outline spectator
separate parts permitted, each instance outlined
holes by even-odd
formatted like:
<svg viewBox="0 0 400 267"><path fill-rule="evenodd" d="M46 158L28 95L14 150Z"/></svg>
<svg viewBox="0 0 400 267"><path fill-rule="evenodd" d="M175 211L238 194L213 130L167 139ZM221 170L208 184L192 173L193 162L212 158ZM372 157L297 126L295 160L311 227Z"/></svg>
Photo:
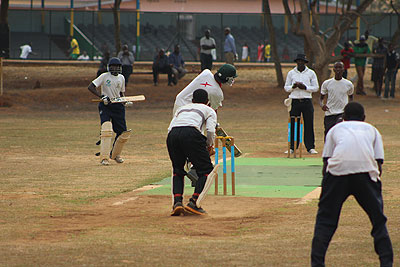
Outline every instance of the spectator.
<svg viewBox="0 0 400 267"><path fill-rule="evenodd" d="M94 61L101 61L103 57L98 53L96 53L96 54L93 58Z"/></svg>
<svg viewBox="0 0 400 267"><path fill-rule="evenodd" d="M30 43L20 46L21 53L20 56L21 59L27 59L30 54L34 55L38 55L32 51L32 42L28 42Z"/></svg>
<svg viewBox="0 0 400 267"><path fill-rule="evenodd" d="M315 149L315 142L313 122L314 122L314 109L312 101L312 93L317 92L319 88L317 77L314 71L310 69L305 65L308 61L304 54L298 54L295 60L297 66L288 72L284 88L287 93L290 93L289 97L292 101L291 105L290 116L299 116L303 115L304 123L304 143L309 154L315 154L319 153ZM297 140L300 140L300 124L297 124ZM294 119L292 119L291 126L291 136L294 136ZM293 151L294 145L298 146L298 141L295 145L292 137L290 146L291 152ZM288 154L288 151L284 152Z"/></svg>
<svg viewBox="0 0 400 267"><path fill-rule="evenodd" d="M366 57L356 57L355 60L354 60L358 78L356 89L356 94L361 95L366 95L366 93L364 89L364 84L363 82L365 70L366 61ZM370 53L368 46L365 41L366 39L364 35L363 34L360 38L359 43L357 43L354 47L354 49L355 55L360 54L366 54Z"/></svg>
<svg viewBox="0 0 400 267"><path fill-rule="evenodd" d="M83 54L82 54L76 59L82 61L86 61L90 60L90 58L85 50L84 52L83 50Z"/></svg>
<svg viewBox="0 0 400 267"><path fill-rule="evenodd" d="M237 54L236 49L235 40L231 33L231 29L228 27L226 27L224 31L225 36L225 40L224 49L225 59L226 63L233 65L235 60L237 59Z"/></svg>
<svg viewBox="0 0 400 267"><path fill-rule="evenodd" d="M122 48L122 52L121 50L118 54L118 58L121 60L122 66L122 75L124 76L125 80L125 86L127 86L129 78L132 73L133 69L134 57L133 53L128 50L128 45L123 45Z"/></svg>
<svg viewBox="0 0 400 267"><path fill-rule="evenodd" d="M386 68L385 81L385 86L384 99L388 99L389 95L389 89L390 91L390 97L393 98L395 97L395 89L396 77L400 61L399 54L395 51L393 43L389 44L388 51L386 55L386 63L385 70Z"/></svg>
<svg viewBox="0 0 400 267"><path fill-rule="evenodd" d="M242 61L246 62L250 61L250 49L247 44L248 43L245 43L242 48Z"/></svg>
<svg viewBox="0 0 400 267"><path fill-rule="evenodd" d="M177 43L177 45L175 45L174 52L170 54L169 59L169 63L171 67L172 73L172 83L176 85L179 79L180 80L187 72L186 68L185 70L185 65L184 61L180 52L180 47ZM173 85L171 84L169 83L169 85Z"/></svg>
<svg viewBox="0 0 400 267"><path fill-rule="evenodd" d="M366 38L366 42L370 51L373 51L373 47L374 48L376 43L378 42L378 38L372 35L370 35L368 30L366 30L364 34L365 38ZM367 63L369 63L371 62L370 58L368 58L367 61ZM372 76L371 79L372 81Z"/></svg>
<svg viewBox="0 0 400 267"><path fill-rule="evenodd" d="M105 43L103 43L100 49L101 52L103 56L105 56L103 55L107 52L110 53L110 50L107 44Z"/></svg>
<svg viewBox="0 0 400 267"><path fill-rule="evenodd" d="M158 77L159 73L164 73L168 74L168 85L172 86L171 85L172 79L172 71L168 58L165 54L165 50L164 49L160 49L158 53L155 57L153 63L152 70L153 68L153 78L154 86L158 86Z"/></svg>
<svg viewBox="0 0 400 267"><path fill-rule="evenodd" d="M216 48L216 43L214 38L210 37L210 31L208 28L205 32L205 36L200 39L200 51L201 71L205 69L207 69L211 70L212 68L213 61L212 50Z"/></svg>
<svg viewBox="0 0 400 267"><path fill-rule="evenodd" d="M264 45L260 43L258 43L257 52L257 62L262 62L263 60Z"/></svg>
<svg viewBox="0 0 400 267"><path fill-rule="evenodd" d="M270 61L270 57L271 47L268 41L267 40L265 45L264 52L264 62L268 62Z"/></svg>
<svg viewBox="0 0 400 267"><path fill-rule="evenodd" d="M350 43L349 42L345 42L344 44L344 48L341 51L342 59L341 61L343 62L344 66L343 78L347 79L348 71L349 67L350 69L350 64L351 56L355 55L354 54L354 50L351 47Z"/></svg>
<svg viewBox="0 0 400 267"><path fill-rule="evenodd" d="M381 95L383 81L384 71L384 65L385 57L387 53L387 49L384 45L383 42L383 38L379 38L378 43L378 45L373 49L373 53L376 54L384 56L382 57L375 57L373 58L372 69L372 80L374 83L374 90L377 96L380 97Z"/></svg>
<svg viewBox="0 0 400 267"><path fill-rule="evenodd" d="M99 68L97 72L97 77L101 75L103 73L108 72L107 66L110 59L110 52L108 51L104 51L103 58L101 59Z"/></svg>
<svg viewBox="0 0 400 267"><path fill-rule="evenodd" d="M68 49L69 57L71 59L75 60L79 57L80 53L79 45L77 41L73 36L69 36L68 39L68 40L70 43L70 49Z"/></svg>

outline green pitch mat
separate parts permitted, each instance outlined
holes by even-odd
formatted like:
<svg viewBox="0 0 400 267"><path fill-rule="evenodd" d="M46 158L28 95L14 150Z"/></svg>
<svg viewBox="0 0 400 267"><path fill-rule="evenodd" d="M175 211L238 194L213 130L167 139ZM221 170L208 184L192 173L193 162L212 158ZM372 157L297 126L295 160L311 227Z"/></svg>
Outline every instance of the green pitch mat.
<svg viewBox="0 0 400 267"><path fill-rule="evenodd" d="M236 196L259 197L301 198L313 190L320 185L322 177L321 171L322 167L322 160L319 158L299 158L295 159L291 158L235 158L236 182ZM163 195L167 195L171 194L171 180L169 176L156 184L163 186L142 193L142 194ZM228 196L231 194L231 188L230 163L228 160L227 173ZM223 193L222 182L223 176L222 163L220 163L219 174L219 194ZM185 178L185 194L191 194L193 190L189 179ZM209 194L214 194L214 184L210 189Z"/></svg>

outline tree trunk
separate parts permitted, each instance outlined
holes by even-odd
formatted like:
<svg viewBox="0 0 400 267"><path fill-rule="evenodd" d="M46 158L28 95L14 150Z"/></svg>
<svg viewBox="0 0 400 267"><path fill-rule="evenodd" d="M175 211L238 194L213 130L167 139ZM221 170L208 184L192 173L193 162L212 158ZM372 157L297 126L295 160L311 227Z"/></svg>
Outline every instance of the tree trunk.
<svg viewBox="0 0 400 267"><path fill-rule="evenodd" d="M277 49L276 37L272 21L271 12L268 0L264 0L264 8L265 16L269 33L270 37L271 47L272 58L273 58L276 74L278 85L278 87L282 88L284 86L284 82L281 65Z"/></svg>
<svg viewBox="0 0 400 267"><path fill-rule="evenodd" d="M0 57L10 58L9 57L9 52L10 44L9 46L10 34L8 22L8 14L9 0L2 0L1 2L0 17Z"/></svg>
<svg viewBox="0 0 400 267"><path fill-rule="evenodd" d="M399 42L400 44L400 15L397 11L396 8L395 11L397 15L397 22L398 20L397 28L395 32L392 37L391 42L392 44L396 46Z"/></svg>
<svg viewBox="0 0 400 267"><path fill-rule="evenodd" d="M120 50L121 52L121 48L120 29L120 6L121 0L115 0L114 6L113 8L114 26L115 42L116 54L117 56Z"/></svg>
<svg viewBox="0 0 400 267"><path fill-rule="evenodd" d="M347 29L349 29L354 22L366 9L374 0L365 0L359 5L355 11L347 12L339 17L336 23L332 27L332 31L331 35L327 37L319 32L315 31L316 26L314 29L310 24L308 2L307 0L300 0L301 12L300 17L296 22L292 19L289 20L291 25L292 32L304 38L305 54L309 57L311 66L312 66L316 73L320 84L330 76L329 64L339 59L336 57L332 57L332 53L338 44L341 37ZM286 15L292 16L288 3L288 0L282 0L285 10ZM317 23L314 18L313 24Z"/></svg>

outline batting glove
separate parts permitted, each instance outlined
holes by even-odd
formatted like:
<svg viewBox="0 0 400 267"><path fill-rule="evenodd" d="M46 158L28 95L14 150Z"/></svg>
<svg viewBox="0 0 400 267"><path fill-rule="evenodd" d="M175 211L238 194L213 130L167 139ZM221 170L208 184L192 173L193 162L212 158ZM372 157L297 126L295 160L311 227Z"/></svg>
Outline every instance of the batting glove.
<svg viewBox="0 0 400 267"><path fill-rule="evenodd" d="M101 100L103 101L104 105L109 105L107 104L111 103L111 101L109 97L107 96L102 95Z"/></svg>

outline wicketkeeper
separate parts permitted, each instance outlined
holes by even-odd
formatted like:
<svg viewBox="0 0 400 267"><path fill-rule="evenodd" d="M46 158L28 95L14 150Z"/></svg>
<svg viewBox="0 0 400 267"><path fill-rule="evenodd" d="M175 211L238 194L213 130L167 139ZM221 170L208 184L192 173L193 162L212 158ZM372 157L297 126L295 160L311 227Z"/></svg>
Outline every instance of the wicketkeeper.
<svg viewBox="0 0 400 267"><path fill-rule="evenodd" d="M125 80L122 74L122 66L121 62L118 58L112 57L108 64L108 72L102 74L91 83L88 88L90 92L102 99L98 106L101 123L101 128L100 159L102 165L110 165L108 160L110 157L118 163L123 163L124 161L120 155L123 147L129 138L131 130L127 130L125 115L125 107L123 103L111 103L111 99L119 97L124 97L125 87ZM114 142L112 145L113 130L116 134ZM101 93L97 92L97 87L101 87Z"/></svg>
<svg viewBox="0 0 400 267"><path fill-rule="evenodd" d="M192 213L201 215L206 213L201 207L201 202L204 198L213 181L217 169L213 170L213 165L210 158L210 154L212 154L217 120L216 112L212 108L208 106L208 93L203 89L194 90L192 104L185 105L177 109L168 129L167 146L173 168L172 187L173 198L174 202L171 216L177 216L181 214L186 210ZM184 168L187 158L192 163L199 178L196 184L194 192L187 205L184 208L182 204L183 199L184 183L184 178L186 174ZM206 127L206 137L202 133L202 127Z"/></svg>

